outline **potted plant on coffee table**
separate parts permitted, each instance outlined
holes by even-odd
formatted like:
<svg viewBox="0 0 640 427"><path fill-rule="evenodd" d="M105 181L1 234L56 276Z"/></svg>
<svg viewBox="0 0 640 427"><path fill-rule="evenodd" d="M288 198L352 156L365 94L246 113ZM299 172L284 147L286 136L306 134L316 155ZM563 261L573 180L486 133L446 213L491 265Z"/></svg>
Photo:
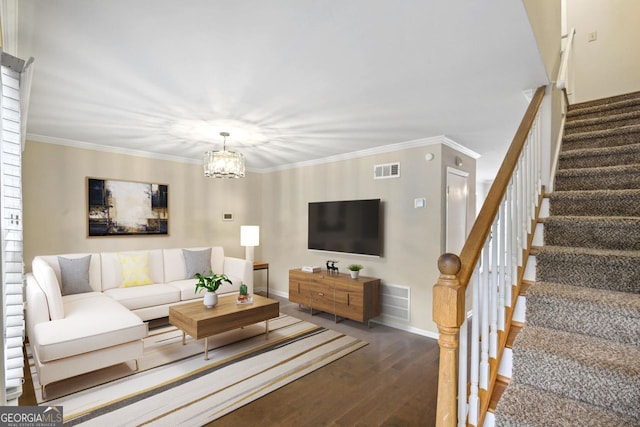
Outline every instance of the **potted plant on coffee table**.
<svg viewBox="0 0 640 427"><path fill-rule="evenodd" d="M363 270L363 266L359 264L351 264L347 266L347 268L350 272L352 280L353 279L357 279L359 276L359 272L362 268Z"/></svg>
<svg viewBox="0 0 640 427"><path fill-rule="evenodd" d="M195 273L195 277L198 281L195 286L195 293L196 293L204 289L206 290L203 303L208 308L214 307L217 303L217 296L216 292L223 282L232 283L230 279L224 274L214 274L210 269L208 275L204 275L199 273Z"/></svg>

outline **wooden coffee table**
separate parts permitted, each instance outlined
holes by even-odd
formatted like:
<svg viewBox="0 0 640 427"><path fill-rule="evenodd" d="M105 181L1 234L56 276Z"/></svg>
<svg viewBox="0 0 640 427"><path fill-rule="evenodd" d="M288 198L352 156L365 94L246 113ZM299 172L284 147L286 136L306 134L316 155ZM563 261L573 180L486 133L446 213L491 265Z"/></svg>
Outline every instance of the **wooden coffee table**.
<svg viewBox="0 0 640 427"><path fill-rule="evenodd" d="M185 342L186 333L197 340L204 338L204 358L208 361L208 337L223 332L254 324L262 321L266 321L265 333L268 340L269 328L269 319L279 317L279 302L254 294L252 303L246 304L236 304L237 295L219 296L218 303L212 308L205 307L202 300L181 304L177 304L169 307L169 322L183 331L183 346Z"/></svg>

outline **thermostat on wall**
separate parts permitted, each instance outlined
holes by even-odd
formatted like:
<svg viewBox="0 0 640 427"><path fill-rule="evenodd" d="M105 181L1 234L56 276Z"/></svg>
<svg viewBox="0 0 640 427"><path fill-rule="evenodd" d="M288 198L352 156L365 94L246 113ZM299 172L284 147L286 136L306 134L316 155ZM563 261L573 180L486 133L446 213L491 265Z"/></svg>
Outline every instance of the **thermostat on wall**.
<svg viewBox="0 0 640 427"><path fill-rule="evenodd" d="M424 198L417 198L415 199L414 200L414 208L424 208L426 205L426 199Z"/></svg>
<svg viewBox="0 0 640 427"><path fill-rule="evenodd" d="M223 212L222 219L225 221L232 221L233 219L233 213L225 212L224 214Z"/></svg>

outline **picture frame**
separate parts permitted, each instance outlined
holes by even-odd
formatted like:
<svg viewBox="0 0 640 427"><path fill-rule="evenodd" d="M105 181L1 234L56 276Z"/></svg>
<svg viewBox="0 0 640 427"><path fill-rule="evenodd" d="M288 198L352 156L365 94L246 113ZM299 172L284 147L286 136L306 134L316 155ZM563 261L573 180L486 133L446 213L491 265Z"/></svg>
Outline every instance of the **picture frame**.
<svg viewBox="0 0 640 427"><path fill-rule="evenodd" d="M87 209L87 237L126 236L167 236L169 232L169 186L165 184L87 177L86 181Z"/></svg>

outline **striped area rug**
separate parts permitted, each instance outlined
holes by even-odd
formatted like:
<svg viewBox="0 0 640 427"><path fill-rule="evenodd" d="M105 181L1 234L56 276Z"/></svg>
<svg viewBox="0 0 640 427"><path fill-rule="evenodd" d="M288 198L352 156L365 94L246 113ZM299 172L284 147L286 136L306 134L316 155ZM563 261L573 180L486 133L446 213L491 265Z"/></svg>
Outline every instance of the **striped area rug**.
<svg viewBox="0 0 640 427"><path fill-rule="evenodd" d="M212 421L250 402L366 345L364 341L283 314L269 322L269 340L265 339L264 322L209 338L209 360L205 362L203 354L203 340L197 341L188 336L186 345L182 345L182 333L171 325L153 330L144 341L145 350L138 372L132 372L132 366L120 365L47 386L47 401L40 395L36 371L31 366L34 385L39 403L49 406L63 406L65 425L102 425L199 426Z"/></svg>

